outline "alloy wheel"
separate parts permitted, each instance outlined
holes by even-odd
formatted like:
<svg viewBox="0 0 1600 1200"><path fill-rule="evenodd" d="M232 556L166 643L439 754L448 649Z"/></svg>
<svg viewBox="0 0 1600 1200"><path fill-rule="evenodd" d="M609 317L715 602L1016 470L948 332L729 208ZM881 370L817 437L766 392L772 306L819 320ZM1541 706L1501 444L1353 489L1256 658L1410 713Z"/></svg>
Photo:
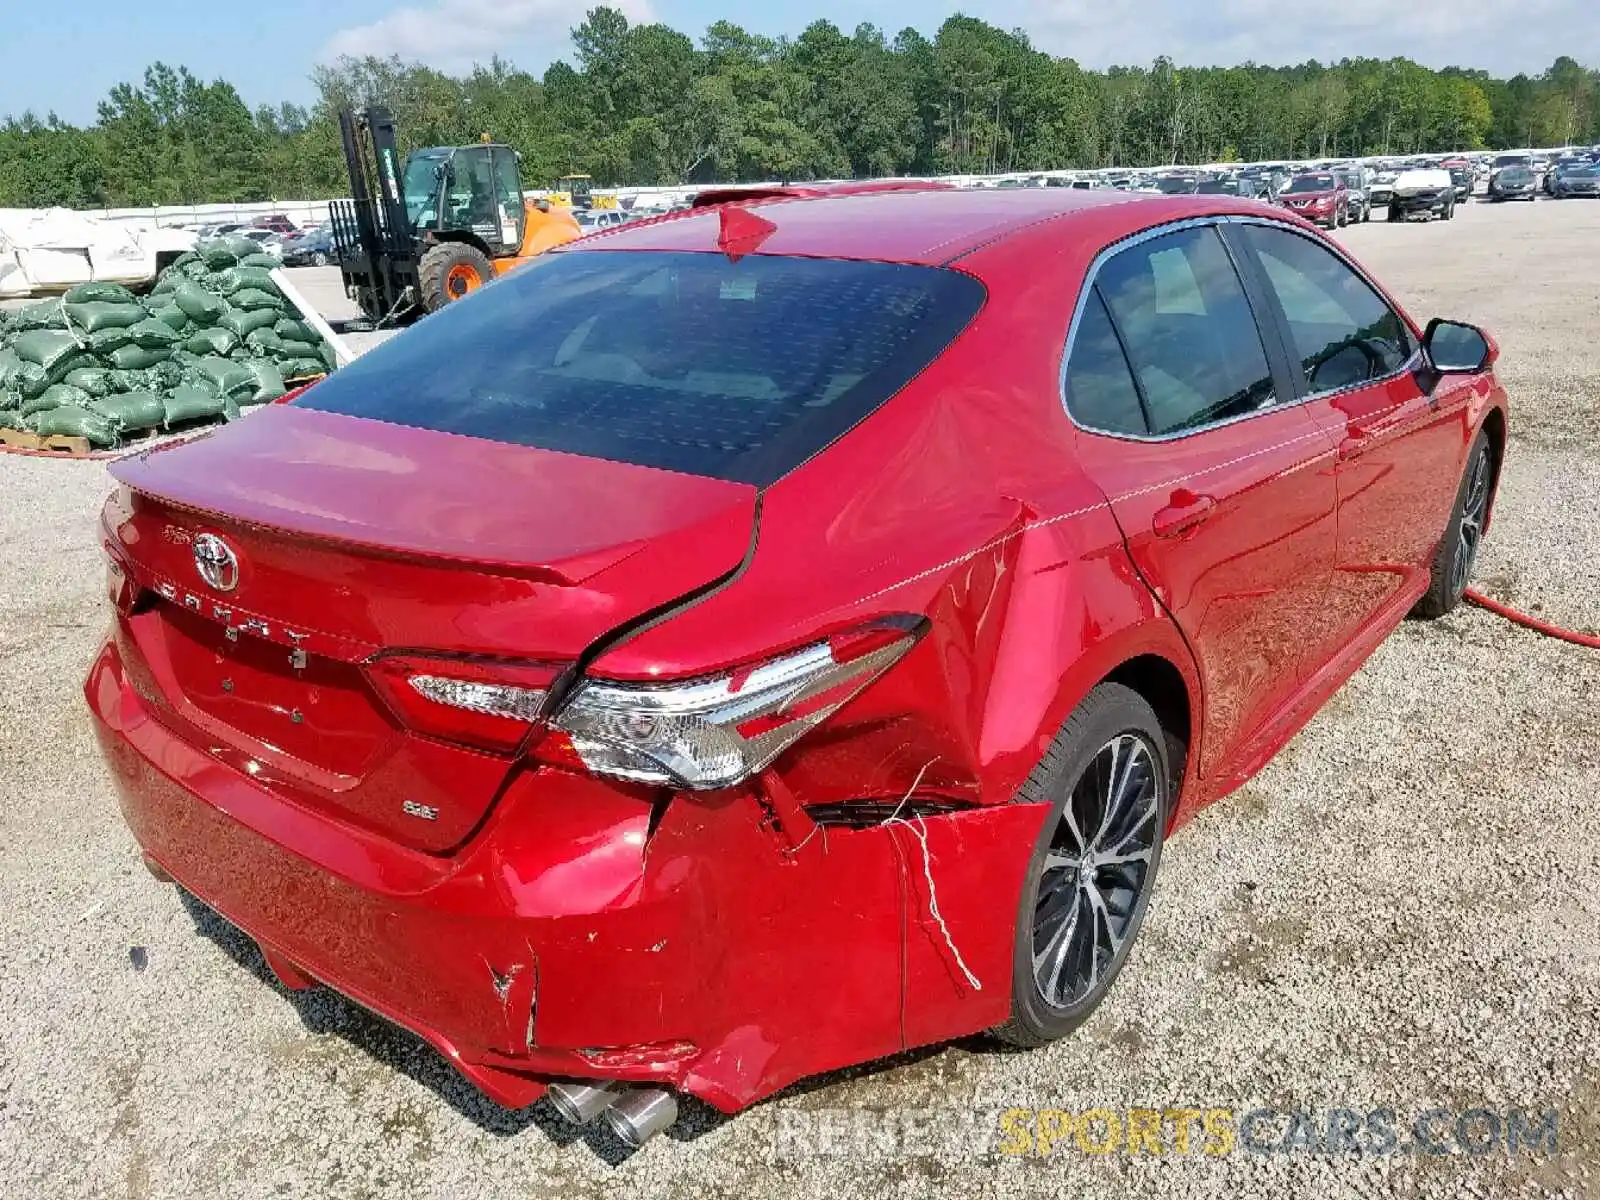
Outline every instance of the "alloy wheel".
<svg viewBox="0 0 1600 1200"><path fill-rule="evenodd" d="M1041 996L1053 1008L1069 1008L1091 995L1108 976L1135 926L1159 833L1161 796L1155 752L1143 736L1127 732L1106 743L1089 763L1064 808L1046 857L1035 904L1032 946L1033 974Z"/></svg>
<svg viewBox="0 0 1600 1200"><path fill-rule="evenodd" d="M1473 464L1471 476L1458 527L1458 545L1452 570L1451 582L1453 591L1458 594L1464 590L1471 576L1480 545L1487 512L1490 489L1490 464L1487 450L1480 450Z"/></svg>

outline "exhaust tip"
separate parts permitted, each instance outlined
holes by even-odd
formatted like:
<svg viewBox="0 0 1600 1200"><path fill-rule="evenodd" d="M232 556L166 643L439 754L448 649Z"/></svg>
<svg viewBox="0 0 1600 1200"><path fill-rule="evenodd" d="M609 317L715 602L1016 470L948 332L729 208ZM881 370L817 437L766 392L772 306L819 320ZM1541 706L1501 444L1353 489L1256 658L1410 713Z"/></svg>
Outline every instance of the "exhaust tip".
<svg viewBox="0 0 1600 1200"><path fill-rule="evenodd" d="M639 1087L628 1091L604 1110L603 1115L608 1126L630 1148L639 1149L656 1136L671 1127L679 1117L678 1105L673 1093L665 1089L649 1087Z"/></svg>
<svg viewBox="0 0 1600 1200"><path fill-rule="evenodd" d="M587 1125L608 1108L622 1095L622 1085L609 1081L597 1083L573 1082L555 1082L547 1087L546 1096L561 1118L574 1125Z"/></svg>

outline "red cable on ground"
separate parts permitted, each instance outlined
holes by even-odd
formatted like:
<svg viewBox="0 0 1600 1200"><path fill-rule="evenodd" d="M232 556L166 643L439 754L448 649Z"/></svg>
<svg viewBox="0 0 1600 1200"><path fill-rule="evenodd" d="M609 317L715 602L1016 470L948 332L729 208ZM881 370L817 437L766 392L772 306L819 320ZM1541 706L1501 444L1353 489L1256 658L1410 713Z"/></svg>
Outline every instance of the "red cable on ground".
<svg viewBox="0 0 1600 1200"><path fill-rule="evenodd" d="M1472 589L1468 589L1464 595L1465 599L1512 622L1552 638L1593 649L1600 649L1600 637L1564 629L1521 612Z"/></svg>

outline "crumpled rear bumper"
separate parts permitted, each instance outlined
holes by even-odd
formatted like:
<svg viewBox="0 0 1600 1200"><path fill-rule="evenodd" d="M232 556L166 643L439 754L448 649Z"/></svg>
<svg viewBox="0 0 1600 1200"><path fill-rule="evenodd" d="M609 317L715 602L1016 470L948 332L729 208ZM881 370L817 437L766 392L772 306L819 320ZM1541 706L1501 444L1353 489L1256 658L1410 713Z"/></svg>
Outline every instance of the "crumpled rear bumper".
<svg viewBox="0 0 1600 1200"><path fill-rule="evenodd" d="M454 856L427 855L297 806L177 735L127 680L114 638L91 667L85 691L128 824L149 859L257 941L289 987L317 980L426 1039L493 1100L512 1108L533 1102L552 1077L612 1078L661 1083L733 1112L801 1077L984 1029L1009 1015L1013 917L1042 810L1035 805L1006 805L929 818L924 825L824 830L796 850L753 794L730 792L675 799L658 815L641 795L586 776L541 767L515 779L480 832ZM931 916L929 878L950 940ZM980 984L974 988L951 951L952 941Z"/></svg>

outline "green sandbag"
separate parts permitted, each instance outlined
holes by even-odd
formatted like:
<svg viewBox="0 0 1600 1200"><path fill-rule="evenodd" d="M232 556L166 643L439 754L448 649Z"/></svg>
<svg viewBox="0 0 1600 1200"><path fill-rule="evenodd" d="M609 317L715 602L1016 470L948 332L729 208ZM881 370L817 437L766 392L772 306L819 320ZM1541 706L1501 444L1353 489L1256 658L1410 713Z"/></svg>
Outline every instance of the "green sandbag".
<svg viewBox="0 0 1600 1200"><path fill-rule="evenodd" d="M256 386L256 377L245 365L219 357L208 357L199 361L193 369L194 375L212 384L220 395L250 394Z"/></svg>
<svg viewBox="0 0 1600 1200"><path fill-rule="evenodd" d="M169 356L170 350L164 347L158 348L147 348L129 343L114 350L107 357L107 361L115 368L127 370L138 370L147 369L165 361Z"/></svg>
<svg viewBox="0 0 1600 1200"><path fill-rule="evenodd" d="M268 269L258 266L246 266L242 265L222 272L217 281L219 291L226 297L242 290L255 289L276 295L277 289Z"/></svg>
<svg viewBox="0 0 1600 1200"><path fill-rule="evenodd" d="M193 250L189 250L179 255L170 266L173 268L182 268L196 262L202 262L201 256Z"/></svg>
<svg viewBox="0 0 1600 1200"><path fill-rule="evenodd" d="M48 370L66 357L79 352L81 343L71 331L35 329L18 335L12 343L12 348L17 357Z"/></svg>
<svg viewBox="0 0 1600 1200"><path fill-rule="evenodd" d="M251 332L245 340L245 344L260 355L279 356L286 353L285 344L272 327L263 327ZM297 347L295 352L303 354L305 352Z"/></svg>
<svg viewBox="0 0 1600 1200"><path fill-rule="evenodd" d="M151 318L163 323L180 335L189 329L191 323L189 317L175 304L169 304L154 308L150 312Z"/></svg>
<svg viewBox="0 0 1600 1200"><path fill-rule="evenodd" d="M160 394L148 391L140 391L105 397L91 401L89 407L114 422L120 431L126 432L150 429L160 425L166 420L166 409Z"/></svg>
<svg viewBox="0 0 1600 1200"><path fill-rule="evenodd" d="M116 427L108 417L84 407L73 405L63 405L38 414L33 421L34 431L42 436L59 435L83 437L98 446L114 446L118 435Z"/></svg>
<svg viewBox="0 0 1600 1200"><path fill-rule="evenodd" d="M22 365L22 360L16 356L10 345L0 342L0 390L6 389Z"/></svg>
<svg viewBox="0 0 1600 1200"><path fill-rule="evenodd" d="M241 256L228 247L222 239L204 241L197 246L196 251L204 266L214 270L222 270L236 265ZM192 264L184 270L190 270L194 264Z"/></svg>
<svg viewBox="0 0 1600 1200"><path fill-rule="evenodd" d="M284 395L287 390L281 373L277 367L268 361L257 359L245 364L246 368L252 375L254 384L253 390L246 397L250 403L258 404L274 400Z"/></svg>
<svg viewBox="0 0 1600 1200"><path fill-rule="evenodd" d="M330 372L338 369L338 358L333 346L325 341L318 345L318 354L326 370Z"/></svg>
<svg viewBox="0 0 1600 1200"><path fill-rule="evenodd" d="M27 331L47 329L52 330L62 330L66 328L66 320L60 300L52 299L37 302L21 310L14 315L10 323L10 328L20 334Z"/></svg>
<svg viewBox="0 0 1600 1200"><path fill-rule="evenodd" d="M311 347L319 345L323 339L311 326L302 321L287 317L278 321L273 328L281 340L301 343Z"/></svg>
<svg viewBox="0 0 1600 1200"><path fill-rule="evenodd" d="M53 366L46 370L47 385L54 385L65 381L67 376L77 370L101 365L94 355L84 352L78 352L66 356L56 362Z"/></svg>
<svg viewBox="0 0 1600 1200"><path fill-rule="evenodd" d="M255 330L275 324L281 314L276 308L266 307L249 310L235 306L227 310L222 316L218 324L243 338Z"/></svg>
<svg viewBox="0 0 1600 1200"><path fill-rule="evenodd" d="M185 367L174 360L170 359L150 369L151 385L154 390L165 391L177 386L185 381Z"/></svg>
<svg viewBox="0 0 1600 1200"><path fill-rule="evenodd" d="M212 240L197 247L197 251L207 266L214 270L221 270L235 266L243 259L259 252L260 246L249 238L234 235Z"/></svg>
<svg viewBox="0 0 1600 1200"><path fill-rule="evenodd" d="M8 386L16 391L25 402L40 395L52 382L44 368L30 362L23 362L13 373Z"/></svg>
<svg viewBox="0 0 1600 1200"><path fill-rule="evenodd" d="M135 303L136 299L131 291L119 284L106 282L93 282L76 286L65 293L64 299L67 306L83 305L94 303L106 303L120 305Z"/></svg>
<svg viewBox="0 0 1600 1200"><path fill-rule="evenodd" d="M222 397L208 393L203 389L188 385L181 385L168 394L163 401L164 413L164 424L169 427L187 421L203 419L214 419L223 415L225 406Z"/></svg>
<svg viewBox="0 0 1600 1200"><path fill-rule="evenodd" d="M48 387L35 396L23 400L20 411L26 417L64 405L85 405L91 400L90 395L81 389L64 384L57 384Z"/></svg>
<svg viewBox="0 0 1600 1200"><path fill-rule="evenodd" d="M38 403L46 407L55 407L64 405L85 406L91 402L92 398L86 390L64 383L58 383L47 388L38 399Z"/></svg>
<svg viewBox="0 0 1600 1200"><path fill-rule="evenodd" d="M282 267L282 261L267 253L257 252L240 260L239 266L243 268L256 267L264 268L269 271Z"/></svg>
<svg viewBox="0 0 1600 1200"><path fill-rule="evenodd" d="M102 329L134 326L147 317L145 309L137 303L117 303L102 301L92 301L65 306L72 330L91 333Z"/></svg>
<svg viewBox="0 0 1600 1200"><path fill-rule="evenodd" d="M149 390L152 385L151 373L145 370L113 369L109 371L112 384L111 393Z"/></svg>
<svg viewBox="0 0 1600 1200"><path fill-rule="evenodd" d="M183 276L174 271L170 270L161 275L151 289L151 296L157 297L169 294L175 290L184 280Z"/></svg>
<svg viewBox="0 0 1600 1200"><path fill-rule="evenodd" d="M283 376L287 380L296 380L326 374L326 369L320 359L312 358L297 358L281 362L279 366Z"/></svg>
<svg viewBox="0 0 1600 1200"><path fill-rule="evenodd" d="M132 339L128 329L115 327L96 331L85 338L88 352L103 358L119 348L128 345Z"/></svg>
<svg viewBox="0 0 1600 1200"><path fill-rule="evenodd" d="M183 343L184 349L194 354L203 356L210 355L222 356L229 353L239 345L239 337L229 329L219 327L201 330L194 333Z"/></svg>
<svg viewBox="0 0 1600 1200"><path fill-rule="evenodd" d="M209 326L214 324L227 313L228 307L224 301L192 281L183 281L172 293L176 306L198 325Z"/></svg>
<svg viewBox="0 0 1600 1200"><path fill-rule="evenodd" d="M21 431L27 429L27 424L20 411L12 408L0 408L0 429L4 429Z"/></svg>
<svg viewBox="0 0 1600 1200"><path fill-rule="evenodd" d="M144 320L129 329L130 338L135 345L148 349L172 347L182 339L178 332L161 320L151 317Z"/></svg>
<svg viewBox="0 0 1600 1200"><path fill-rule="evenodd" d="M196 388L212 395L220 397L221 393L217 385L213 379L191 368L183 373L182 377L174 384L165 389L169 391L174 387L182 385Z"/></svg>
<svg viewBox="0 0 1600 1200"><path fill-rule="evenodd" d="M107 396L113 391L113 371L99 367L81 367L73 370L64 376L62 382L81 389L91 397L96 398Z"/></svg>
<svg viewBox="0 0 1600 1200"><path fill-rule="evenodd" d="M248 311L266 309L278 310L273 314L275 323L284 305L284 300L277 292L254 287L244 287L228 295L228 301L232 308Z"/></svg>

